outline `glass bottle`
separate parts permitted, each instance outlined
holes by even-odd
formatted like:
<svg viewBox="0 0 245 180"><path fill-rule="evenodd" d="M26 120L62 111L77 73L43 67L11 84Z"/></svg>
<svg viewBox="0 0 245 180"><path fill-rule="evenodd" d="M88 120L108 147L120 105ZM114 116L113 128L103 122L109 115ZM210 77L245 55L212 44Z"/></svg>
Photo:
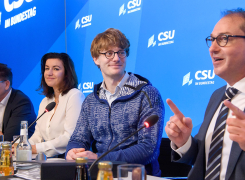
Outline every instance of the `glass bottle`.
<svg viewBox="0 0 245 180"><path fill-rule="evenodd" d="M113 180L112 166L113 166L112 162L108 161L101 161L101 163L100 161L98 165L99 171L97 176L97 180Z"/></svg>
<svg viewBox="0 0 245 180"><path fill-rule="evenodd" d="M16 160L19 161L31 161L32 159L32 148L28 140L28 122L26 121L21 121L20 137L20 141L18 145L17 144L16 153Z"/></svg>
<svg viewBox="0 0 245 180"><path fill-rule="evenodd" d="M76 158L76 162L77 164L75 172L75 179L73 180L90 180L90 175L88 171L88 166L87 164L88 158L86 157L82 158Z"/></svg>
<svg viewBox="0 0 245 180"><path fill-rule="evenodd" d="M12 147L10 143L3 143L2 145L2 149L0 163L0 176L7 176L12 175L14 174L14 170L12 156Z"/></svg>

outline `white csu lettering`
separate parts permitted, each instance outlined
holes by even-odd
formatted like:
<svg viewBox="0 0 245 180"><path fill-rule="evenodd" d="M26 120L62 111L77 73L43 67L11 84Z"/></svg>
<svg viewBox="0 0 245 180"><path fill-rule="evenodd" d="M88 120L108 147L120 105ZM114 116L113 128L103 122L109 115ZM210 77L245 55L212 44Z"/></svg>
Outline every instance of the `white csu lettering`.
<svg viewBox="0 0 245 180"><path fill-rule="evenodd" d="M92 18L92 14L87 16L86 16L81 19L83 25L84 24L88 22L91 22Z"/></svg>
<svg viewBox="0 0 245 180"><path fill-rule="evenodd" d="M4 5L5 9L7 12L11 12L13 9L17 9L18 8L23 4L24 0L23 0L13 1L10 5L9 0L4 0ZM25 0L26 2L30 2L33 0Z"/></svg>
<svg viewBox="0 0 245 180"><path fill-rule="evenodd" d="M204 70L202 71L197 71L195 74L195 79L198 80L204 80L208 78L209 79L213 79L215 76L214 70L212 76L211 75L211 70ZM200 77L199 74L203 75Z"/></svg>
<svg viewBox="0 0 245 180"><path fill-rule="evenodd" d="M140 6L141 4L141 0L131 0L133 1L129 1L127 5L128 9L131 9L137 7L135 6Z"/></svg>
<svg viewBox="0 0 245 180"><path fill-rule="evenodd" d="M93 82L86 82L84 83L83 84L83 89L93 89Z"/></svg>
<svg viewBox="0 0 245 180"><path fill-rule="evenodd" d="M159 41L163 41L169 39L173 39L175 34L175 30L174 29L171 33L171 31L167 31L159 33L158 38Z"/></svg>

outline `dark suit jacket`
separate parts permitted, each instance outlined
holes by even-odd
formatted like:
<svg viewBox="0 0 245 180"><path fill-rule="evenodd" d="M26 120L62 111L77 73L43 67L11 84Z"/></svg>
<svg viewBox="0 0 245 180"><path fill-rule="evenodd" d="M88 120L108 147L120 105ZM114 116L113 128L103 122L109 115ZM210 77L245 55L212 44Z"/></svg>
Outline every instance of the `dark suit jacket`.
<svg viewBox="0 0 245 180"><path fill-rule="evenodd" d="M193 138L192 136L192 144L190 148L186 154L181 158L180 158L178 154L172 151L172 160L176 162L187 163L185 164L194 165L190 172L189 171L188 180L199 180L204 179L206 166L205 151L205 139L206 133L213 116L220 104L223 96L227 86L223 86L215 91L212 95L206 110L204 120L200 128L198 134ZM233 142L230 154L225 180L245 180L245 153L239 146L237 142Z"/></svg>
<svg viewBox="0 0 245 180"><path fill-rule="evenodd" d="M6 106L3 118L3 124L2 131L4 135L4 140L7 141L13 141L13 136L15 135L19 135L20 133L20 127L21 121L28 121L28 126L35 120L36 116L35 112L34 111L33 105L29 98L22 92L20 90L16 90L12 88L12 91L10 97ZM30 128L28 130L28 135L30 138L35 129L35 124Z"/></svg>

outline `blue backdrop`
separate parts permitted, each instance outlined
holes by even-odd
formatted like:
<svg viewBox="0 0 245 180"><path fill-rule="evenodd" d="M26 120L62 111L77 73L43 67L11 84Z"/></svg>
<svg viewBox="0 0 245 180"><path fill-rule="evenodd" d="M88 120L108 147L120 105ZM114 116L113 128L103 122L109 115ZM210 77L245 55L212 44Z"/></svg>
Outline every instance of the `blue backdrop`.
<svg viewBox="0 0 245 180"><path fill-rule="evenodd" d="M94 64L90 52L90 47L93 37L111 27L121 30L130 41L131 45L126 70L143 76L150 80L155 87L160 91L164 102L170 97L185 115L192 118L194 127L192 134L196 134L202 122L206 106L213 91L225 84L225 81L214 75L210 56L204 39L210 35L214 26L221 17L221 11L228 9L232 9L245 6L245 0L204 0L200 1L192 0L183 1L175 0L157 0L153 1L147 0L75 0L71 1L51 0L5 0L0 2L0 62L8 64L12 69L14 76L13 87L21 90L30 97L35 107L36 112L43 96L36 91L40 82L40 59L46 52L67 52L73 60L79 80L79 87L86 97L93 89L93 85L102 81L101 71ZM166 112L165 123L173 113L165 103ZM163 137L167 137L164 131Z"/></svg>

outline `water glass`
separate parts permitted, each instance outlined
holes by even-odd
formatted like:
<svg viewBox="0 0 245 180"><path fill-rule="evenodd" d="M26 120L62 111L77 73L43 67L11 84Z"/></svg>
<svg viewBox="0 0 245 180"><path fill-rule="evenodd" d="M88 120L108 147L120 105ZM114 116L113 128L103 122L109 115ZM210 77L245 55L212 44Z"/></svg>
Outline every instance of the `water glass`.
<svg viewBox="0 0 245 180"><path fill-rule="evenodd" d="M144 165L138 164L125 164L117 166L117 170L118 180L143 180L147 179L145 177L145 169Z"/></svg>
<svg viewBox="0 0 245 180"><path fill-rule="evenodd" d="M2 145L2 144L4 141L4 135L0 135L0 156L1 158Z"/></svg>
<svg viewBox="0 0 245 180"><path fill-rule="evenodd" d="M0 142L3 142L4 140L4 135L0 135Z"/></svg>
<svg viewBox="0 0 245 180"><path fill-rule="evenodd" d="M16 149L19 142L19 138L14 144L14 156L16 156ZM18 135L14 135L13 137L13 141L20 136Z"/></svg>

